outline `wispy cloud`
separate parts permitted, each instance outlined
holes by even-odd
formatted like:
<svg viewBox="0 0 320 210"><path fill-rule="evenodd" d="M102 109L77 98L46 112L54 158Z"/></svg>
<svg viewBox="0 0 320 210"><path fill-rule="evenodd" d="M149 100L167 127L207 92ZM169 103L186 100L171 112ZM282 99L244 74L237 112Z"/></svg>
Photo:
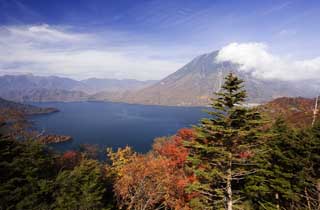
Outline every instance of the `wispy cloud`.
<svg viewBox="0 0 320 210"><path fill-rule="evenodd" d="M279 36L283 36L284 37L289 36L293 36L297 34L297 31L293 29L284 29L280 30L276 35Z"/></svg>
<svg viewBox="0 0 320 210"><path fill-rule="evenodd" d="M293 3L290 1L286 1L288 2L283 2L272 7L267 10L266 10L261 14L264 15L269 15L275 12L278 12L290 6Z"/></svg>
<svg viewBox="0 0 320 210"><path fill-rule="evenodd" d="M57 75L68 76L80 79L91 77L128 78L145 79L159 79L176 70L182 63L173 59L162 59L158 49L147 46L129 43L122 45L115 46L110 44L115 34L103 33L105 37L101 37L91 34L73 32L64 27L55 27L47 25L32 25L28 26L8 26L0 28L0 74L11 72L18 73L34 73L40 75ZM121 40L118 35L116 42ZM125 40L126 36L121 38Z"/></svg>
<svg viewBox="0 0 320 210"><path fill-rule="evenodd" d="M235 63L240 65L240 70L247 72L249 72L254 76L265 79L294 80L297 80L320 79L320 56L312 59L299 60L287 58L275 55L269 52L267 45L262 43L231 43L221 49L217 57L216 62L223 62L227 61Z"/></svg>
<svg viewBox="0 0 320 210"><path fill-rule="evenodd" d="M53 28L46 24L41 24L43 25L39 25L24 27L19 27L15 26L11 27L6 27L9 33L10 37L14 39L15 38L19 37L21 41L31 41L31 42L36 40L39 42L74 42L83 41L89 38L87 35L83 34L77 34L67 33L62 31L58 29Z"/></svg>

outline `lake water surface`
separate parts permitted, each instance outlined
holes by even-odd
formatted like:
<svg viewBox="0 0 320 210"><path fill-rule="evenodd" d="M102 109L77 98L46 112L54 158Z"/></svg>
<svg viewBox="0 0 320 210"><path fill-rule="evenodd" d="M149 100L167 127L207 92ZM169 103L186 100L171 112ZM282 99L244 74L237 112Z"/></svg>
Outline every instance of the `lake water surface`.
<svg viewBox="0 0 320 210"><path fill-rule="evenodd" d="M189 127L193 124L197 124L201 118L207 116L203 111L204 108L196 107L177 107L155 106L133 105L122 103L100 102L70 102L66 103L62 102L44 103L32 103L35 105L45 107L53 107L57 108L61 111L51 114L32 117L35 127L39 130L51 134L69 135L73 137L73 141L63 143L53 146L61 150L75 149L81 144L93 144L98 145L101 150L107 147L123 147L127 145L132 146L137 152L146 152L151 148L154 138L158 137L171 135L181 128L185 127Z"/></svg>

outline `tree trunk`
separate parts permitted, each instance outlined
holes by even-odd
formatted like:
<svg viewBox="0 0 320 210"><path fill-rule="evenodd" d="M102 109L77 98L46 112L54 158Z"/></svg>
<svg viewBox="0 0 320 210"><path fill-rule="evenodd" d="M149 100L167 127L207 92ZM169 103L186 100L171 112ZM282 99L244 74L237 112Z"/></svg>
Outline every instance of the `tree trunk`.
<svg viewBox="0 0 320 210"><path fill-rule="evenodd" d="M316 187L318 192L317 191L318 195L318 209L320 209L320 178L319 180L318 178Z"/></svg>
<svg viewBox="0 0 320 210"><path fill-rule="evenodd" d="M279 210L280 210L279 199L279 194L277 193L276 192L275 197L277 205L276 203L276 209Z"/></svg>
<svg viewBox="0 0 320 210"><path fill-rule="evenodd" d="M313 127L316 120L317 115L318 111L318 104L319 96L316 97L315 105L313 113L312 127Z"/></svg>
<svg viewBox="0 0 320 210"><path fill-rule="evenodd" d="M227 191L227 210L232 210L233 206L232 195L232 184L231 186L232 178L232 154L230 154L229 159L229 165L227 171L227 187L226 185Z"/></svg>
<svg viewBox="0 0 320 210"><path fill-rule="evenodd" d="M305 189L304 189L307 202L308 210L311 210L311 205L309 196L307 190L306 186Z"/></svg>

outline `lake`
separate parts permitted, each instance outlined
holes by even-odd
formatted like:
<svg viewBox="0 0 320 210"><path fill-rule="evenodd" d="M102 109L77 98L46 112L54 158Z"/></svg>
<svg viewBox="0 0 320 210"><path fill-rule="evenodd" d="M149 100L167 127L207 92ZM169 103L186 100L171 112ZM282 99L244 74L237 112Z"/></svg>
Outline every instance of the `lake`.
<svg viewBox="0 0 320 210"><path fill-rule="evenodd" d="M81 144L91 144L98 145L102 152L107 147L111 147L116 148L128 145L134 148L136 151L144 153L151 149L153 141L156 137L167 136L174 134L181 128L186 127L190 127L194 124L197 124L201 118L206 117L206 115L203 111L204 107L174 107L158 106L134 105L122 103L102 102L46 102L42 103L33 103L33 105L44 107L54 107L60 110L60 112L44 115L35 116L31 118L35 128L48 134L52 134L69 135L73 137L73 141L58 144L53 147L63 151L77 148Z"/></svg>

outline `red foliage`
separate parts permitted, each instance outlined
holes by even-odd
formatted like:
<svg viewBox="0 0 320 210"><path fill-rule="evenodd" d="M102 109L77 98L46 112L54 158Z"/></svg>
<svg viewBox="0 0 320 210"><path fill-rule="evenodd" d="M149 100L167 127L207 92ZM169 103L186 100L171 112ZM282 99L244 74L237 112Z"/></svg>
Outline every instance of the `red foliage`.
<svg viewBox="0 0 320 210"><path fill-rule="evenodd" d="M283 98L278 98L265 104L258 107L259 111L263 113L267 116L273 121L279 117L282 117L288 124L298 128L310 126L313 118L313 111L315 103L315 99L311 99L298 97L296 98L282 97Z"/></svg>
<svg viewBox="0 0 320 210"><path fill-rule="evenodd" d="M76 158L77 154L77 152L75 151L69 151L65 152L62 156L62 158L67 160L70 159L68 160Z"/></svg>
<svg viewBox="0 0 320 210"><path fill-rule="evenodd" d="M122 175L116 180L115 187L115 191L119 204L123 207L127 206L127 209L141 209L141 206L147 206L147 209L155 209L156 206L161 203L170 209L179 210L190 210L188 197L191 197L185 192L185 188L190 182L190 180L194 180L193 176L189 177L185 172L183 167L172 167L172 161L162 156L150 154L143 156L143 155L131 157L133 158L119 170Z"/></svg>
<svg viewBox="0 0 320 210"><path fill-rule="evenodd" d="M79 152L73 151L71 150L66 152L60 157L59 162L60 167L64 169L72 169L80 163L81 159L81 154Z"/></svg>
<svg viewBox="0 0 320 210"><path fill-rule="evenodd" d="M193 129L187 128L183 128L179 130L177 136L178 136L185 140L190 140L195 137L195 133Z"/></svg>
<svg viewBox="0 0 320 210"><path fill-rule="evenodd" d="M240 152L239 157L242 159L248 159L252 157L253 155L251 151L243 151L245 152Z"/></svg>
<svg viewBox="0 0 320 210"><path fill-rule="evenodd" d="M185 162L187 158L188 154L188 149L183 146L183 142L186 141L191 140L195 135L193 130L185 128L178 131L178 134L163 142L159 145L155 145L154 147L154 151L155 151L160 155L165 157L171 160L171 165L173 166L177 166L181 167Z"/></svg>
<svg viewBox="0 0 320 210"><path fill-rule="evenodd" d="M185 191L186 187L197 180L193 173L185 171L186 162L189 150L184 145L184 141L191 141L195 136L193 129L182 129L177 132L177 134L169 138L158 138L153 146L153 152L145 155L132 156L120 169L119 173L120 175L116 181L115 186L115 192L121 207L127 206L130 209L137 209L147 204L144 202L148 200L148 207L145 209L155 209L156 205L161 203L170 209L179 210L191 210L189 203L190 199L196 196L194 193L190 194Z"/></svg>

